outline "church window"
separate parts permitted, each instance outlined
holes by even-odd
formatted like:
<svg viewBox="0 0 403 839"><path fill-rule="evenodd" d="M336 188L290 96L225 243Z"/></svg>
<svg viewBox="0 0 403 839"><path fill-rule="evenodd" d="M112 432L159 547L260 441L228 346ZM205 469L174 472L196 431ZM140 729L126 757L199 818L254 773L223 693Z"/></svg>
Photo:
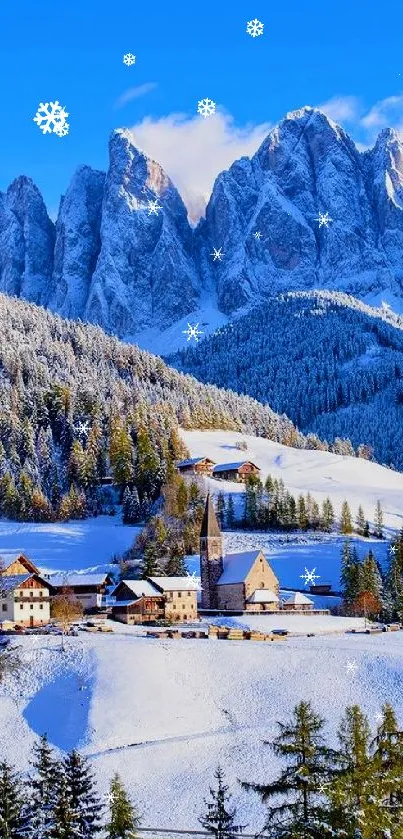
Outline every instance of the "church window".
<svg viewBox="0 0 403 839"><path fill-rule="evenodd" d="M263 589L265 586L265 584L263 580L260 584L260 587Z"/></svg>

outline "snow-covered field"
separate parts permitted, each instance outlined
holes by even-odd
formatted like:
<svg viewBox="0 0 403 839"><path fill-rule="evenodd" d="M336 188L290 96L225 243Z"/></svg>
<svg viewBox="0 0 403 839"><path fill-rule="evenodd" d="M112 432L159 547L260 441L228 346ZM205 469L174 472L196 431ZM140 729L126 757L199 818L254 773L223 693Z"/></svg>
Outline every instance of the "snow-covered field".
<svg viewBox="0 0 403 839"><path fill-rule="evenodd" d="M23 552L44 572L87 569L102 570L106 568L114 554L120 554L131 545L139 531L138 527L123 525L119 517L101 516L89 520L50 523L24 523L0 520L0 555L6 558L9 553Z"/></svg>
<svg viewBox="0 0 403 839"><path fill-rule="evenodd" d="M273 643L188 640L176 641L145 639L129 633L115 636L87 635L69 639L69 652L63 656L58 650L60 639L43 636L18 639L27 666L12 691L0 694L2 729L0 755L26 769L30 749L36 733L48 730L51 741L63 747L77 745L90 756L103 793L112 774L119 770L143 816L143 826L198 829L197 819L218 761L224 766L242 818L252 832L261 826L263 810L257 797L240 789L237 778L264 782L275 772L275 759L263 741L276 733L275 720L285 720L296 702L308 698L328 722L328 731L332 737L345 705L357 702L366 710L373 728L384 699L391 700L403 722L403 695L401 689L403 673L402 632L372 636L347 634L294 638ZM66 700L54 714L57 684L68 686Z"/></svg>
<svg viewBox="0 0 403 839"><path fill-rule="evenodd" d="M365 516L372 524L376 500L380 500L383 506L385 526L392 531L403 527L403 474L365 460L326 452L295 449L264 439L229 431L202 431L182 430L181 435L192 457L207 456L217 463L251 460L262 470L263 482L269 474L278 479L282 478L286 488L294 495L310 492L320 504L329 495L338 516L344 498L348 502L355 517L359 503L363 508ZM244 491L241 484L207 479L213 494L220 491L236 493ZM245 440L248 446L246 451L237 450L235 443Z"/></svg>

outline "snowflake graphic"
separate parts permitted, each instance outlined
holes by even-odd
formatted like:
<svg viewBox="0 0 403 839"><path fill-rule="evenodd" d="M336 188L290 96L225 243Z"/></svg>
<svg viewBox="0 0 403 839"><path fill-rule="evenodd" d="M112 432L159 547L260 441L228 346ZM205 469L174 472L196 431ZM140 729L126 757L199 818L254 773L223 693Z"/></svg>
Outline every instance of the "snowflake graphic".
<svg viewBox="0 0 403 839"><path fill-rule="evenodd" d="M319 210L318 216L315 220L319 222L319 227L320 229L323 225L324 226L328 227L331 222L333 221L330 217L328 212L322 214Z"/></svg>
<svg viewBox="0 0 403 839"><path fill-rule="evenodd" d="M346 667L347 673L352 673L353 675L358 668L358 666L355 661L356 660L347 660Z"/></svg>
<svg viewBox="0 0 403 839"><path fill-rule="evenodd" d="M216 105L215 102L208 98L206 98L199 101L198 104L197 112L205 118L206 118L214 114L216 109Z"/></svg>
<svg viewBox="0 0 403 839"><path fill-rule="evenodd" d="M217 248L213 248L213 252L210 254L213 258L213 261L222 261L223 256L222 249L223 248L215 249Z"/></svg>
<svg viewBox="0 0 403 839"><path fill-rule="evenodd" d="M60 105L58 101L53 102L40 103L33 120L39 127L43 134L51 133L55 133L61 136L66 136L60 132L67 124L67 134L69 127L66 122L67 117L69 116L64 107Z"/></svg>
<svg viewBox="0 0 403 839"><path fill-rule="evenodd" d="M390 548L390 552L393 554L397 553L396 552L396 545L391 545Z"/></svg>
<svg viewBox="0 0 403 839"><path fill-rule="evenodd" d="M66 136L69 132L70 125L69 127L69 125L66 121L64 124L58 125L54 128L54 132L57 136L62 137Z"/></svg>
<svg viewBox="0 0 403 839"><path fill-rule="evenodd" d="M186 584L186 588L194 590L195 585L197 589L199 591L203 590L202 589L201 586L201 582L199 577L197 577L195 572L192 572L192 574L187 576L189 576L189 579Z"/></svg>
<svg viewBox="0 0 403 839"><path fill-rule="evenodd" d="M260 231L256 231L253 235L256 240L260 240L262 236L262 235Z"/></svg>
<svg viewBox="0 0 403 839"><path fill-rule="evenodd" d="M263 34L264 24L256 18L247 22L246 32L254 38Z"/></svg>
<svg viewBox="0 0 403 839"><path fill-rule="evenodd" d="M162 206L158 203L158 199L152 200L150 199L148 202L148 208L147 206L149 216L153 214L158 215L158 211L162 209Z"/></svg>
<svg viewBox="0 0 403 839"><path fill-rule="evenodd" d="M316 568L314 568L310 572L305 566L305 573L302 575L300 575L300 578L304 579L304 583L305 587L308 583L314 584L315 579L319 579L321 575L315 575Z"/></svg>
<svg viewBox="0 0 403 839"><path fill-rule="evenodd" d="M187 330L183 330L183 334L187 334L188 336L188 342L192 338L193 338L197 341L199 340L198 336L204 334L202 331L198 330L199 323L198 323L193 326L192 325L188 323L188 328Z"/></svg>
<svg viewBox="0 0 403 839"><path fill-rule="evenodd" d="M123 62L126 66L130 66L134 65L136 60L136 56L131 53L128 53L123 56Z"/></svg>
<svg viewBox="0 0 403 839"><path fill-rule="evenodd" d="M79 420L74 425L74 430L77 435L77 436L87 438L90 428L90 424L88 420L84 420L84 421Z"/></svg>

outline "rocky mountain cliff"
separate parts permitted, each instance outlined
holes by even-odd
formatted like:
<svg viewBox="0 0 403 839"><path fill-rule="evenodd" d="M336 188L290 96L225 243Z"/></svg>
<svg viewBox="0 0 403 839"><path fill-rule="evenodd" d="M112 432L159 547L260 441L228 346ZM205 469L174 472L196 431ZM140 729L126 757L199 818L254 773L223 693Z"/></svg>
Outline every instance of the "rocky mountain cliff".
<svg viewBox="0 0 403 839"><path fill-rule="evenodd" d="M230 318L278 291L317 289L343 290L365 300L383 297L399 306L403 288L403 143L392 129L381 133L373 150L360 153L346 133L317 109L305 108L288 115L268 136L252 159L242 158L217 178L204 218L193 231L180 195L160 166L135 148L129 131L115 130L110 140L110 165L107 175L82 165L61 202L56 226L49 219L39 191L27 177L18 178L0 198L0 290L42 304L65 316L94 322L121 337L133 337L150 328L164 330L211 305ZM317 214L327 212L333 221L319 228ZM212 260L213 248L222 249L222 259Z"/></svg>

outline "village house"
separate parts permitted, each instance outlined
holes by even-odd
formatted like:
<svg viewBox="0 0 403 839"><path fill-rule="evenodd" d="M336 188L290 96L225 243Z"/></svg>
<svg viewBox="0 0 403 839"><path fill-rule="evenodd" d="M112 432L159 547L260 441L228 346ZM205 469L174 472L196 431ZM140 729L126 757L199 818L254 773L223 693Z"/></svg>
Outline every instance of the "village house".
<svg viewBox="0 0 403 839"><path fill-rule="evenodd" d="M6 622L29 627L40 626L49 623L50 617L50 586L47 580L39 574L37 567L21 553L12 557L8 557L0 571L0 626Z"/></svg>
<svg viewBox="0 0 403 839"><path fill-rule="evenodd" d="M47 575L47 579L52 589L52 594L57 595L64 589L68 589L80 603L85 611L101 608L108 588L113 579L106 573L69 573L64 574L57 574Z"/></svg>
<svg viewBox="0 0 403 839"><path fill-rule="evenodd" d="M212 477L218 479L231 481L244 482L250 477L254 476L259 477L261 472L260 468L250 461L239 461L241 462L228 463L215 465L212 472Z"/></svg>
<svg viewBox="0 0 403 839"><path fill-rule="evenodd" d="M197 594L199 587L198 583L191 576L177 577L153 577L148 579L164 597L165 605L165 618L169 620L186 621L197 619Z"/></svg>
<svg viewBox="0 0 403 839"><path fill-rule="evenodd" d="M266 558L261 550L257 550L224 555L222 536L210 496L208 493L203 517L200 536L201 585L202 591L202 609L225 611L273 611L279 608L279 582Z"/></svg>
<svg viewBox="0 0 403 839"><path fill-rule="evenodd" d="M293 592L283 603L283 609L286 611L309 611L313 610L314 602L301 592Z"/></svg>
<svg viewBox="0 0 403 839"><path fill-rule="evenodd" d="M197 457L195 458L187 459L180 461L176 464L178 471L182 474L190 474L211 476L215 463L207 457Z"/></svg>
<svg viewBox="0 0 403 839"><path fill-rule="evenodd" d="M113 591L113 597L116 599L112 606L112 617L116 620L128 624L141 624L151 622L165 618L165 600L164 596L158 588L147 580L122 580Z"/></svg>

